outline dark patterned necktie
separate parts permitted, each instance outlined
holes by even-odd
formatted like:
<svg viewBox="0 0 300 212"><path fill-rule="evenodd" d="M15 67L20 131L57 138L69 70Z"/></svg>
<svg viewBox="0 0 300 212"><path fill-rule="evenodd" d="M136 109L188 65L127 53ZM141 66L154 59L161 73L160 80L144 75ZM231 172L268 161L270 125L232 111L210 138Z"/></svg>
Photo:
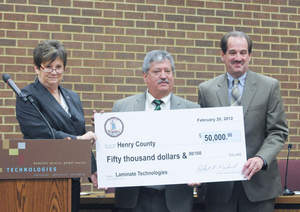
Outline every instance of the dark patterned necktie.
<svg viewBox="0 0 300 212"><path fill-rule="evenodd" d="M161 104L164 102L161 100L156 99L151 102L155 104L155 109L153 110L161 110ZM152 186L147 186L145 187L151 188L157 190L161 190L165 189L165 186L163 185L154 185Z"/></svg>
<svg viewBox="0 0 300 212"><path fill-rule="evenodd" d="M239 81L238 79L234 79L233 84L231 95L232 95L231 100L231 106L238 106L240 105L240 101L241 95L238 87Z"/></svg>
<svg viewBox="0 0 300 212"><path fill-rule="evenodd" d="M155 109L153 110L161 110L161 104L164 102L161 100L156 99L154 100L153 101L154 105L155 103Z"/></svg>

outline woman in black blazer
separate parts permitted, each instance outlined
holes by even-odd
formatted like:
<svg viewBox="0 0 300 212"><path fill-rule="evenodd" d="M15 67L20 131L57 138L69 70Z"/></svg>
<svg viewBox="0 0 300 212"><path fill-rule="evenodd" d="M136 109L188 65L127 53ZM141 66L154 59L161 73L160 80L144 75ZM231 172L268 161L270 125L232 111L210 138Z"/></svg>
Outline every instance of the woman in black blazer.
<svg viewBox="0 0 300 212"><path fill-rule="evenodd" d="M84 115L82 105L78 94L68 89L63 88L60 84L61 83L66 66L67 60L67 54L63 46L59 41L53 40L48 40L41 43L35 48L33 53L34 65L34 69L37 75L36 81L25 87L22 91L25 95L30 95L41 112L45 117L51 126L52 130L45 123L41 116L29 101L25 102L21 99L17 97L16 104L16 114L24 139L87 139L95 142L95 135L92 131L86 132ZM72 180L72 212L76 212L79 211L80 198L80 179L77 178ZM96 165L94 157L92 153L92 179L95 179L96 169Z"/></svg>

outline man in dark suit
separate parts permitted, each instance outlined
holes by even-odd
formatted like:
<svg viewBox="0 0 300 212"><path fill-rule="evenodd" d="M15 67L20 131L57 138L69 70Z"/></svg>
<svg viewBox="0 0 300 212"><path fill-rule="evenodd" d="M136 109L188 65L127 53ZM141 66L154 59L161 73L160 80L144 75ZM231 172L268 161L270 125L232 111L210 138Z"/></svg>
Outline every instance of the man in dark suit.
<svg viewBox="0 0 300 212"><path fill-rule="evenodd" d="M155 50L148 53L145 57L143 67L144 80L147 85L147 90L145 93L134 95L118 101L114 105L112 111L115 112L133 111L162 110L190 108L198 108L198 105L175 95L172 92L174 81L174 72L175 70L173 57L166 51ZM116 200L116 205L121 212L191 212L192 208L193 190L191 186L185 185L166 185L164 186L132 187L124 188L116 188L115 196Z"/></svg>
<svg viewBox="0 0 300 212"><path fill-rule="evenodd" d="M222 51L221 58L225 64L227 73L205 82L199 85L199 104L203 107L214 107L235 105L239 105L243 106L247 155L248 160L244 166L243 173L248 180L240 182L230 182L210 183L206 184L207 188L207 192L206 199L208 212L273 212L274 208L274 198L281 194L281 183L276 158L277 155L282 148L288 135L288 130L282 100L280 95L279 82L275 79L253 72L248 69L248 65L251 57L252 46L252 42L248 36L242 32L234 31L226 34L221 40L221 47Z"/></svg>

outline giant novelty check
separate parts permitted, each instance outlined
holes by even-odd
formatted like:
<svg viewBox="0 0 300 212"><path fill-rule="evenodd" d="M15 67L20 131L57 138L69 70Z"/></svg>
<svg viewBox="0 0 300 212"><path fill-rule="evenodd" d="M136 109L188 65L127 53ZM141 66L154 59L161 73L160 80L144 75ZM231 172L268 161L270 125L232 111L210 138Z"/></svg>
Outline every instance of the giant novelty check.
<svg viewBox="0 0 300 212"><path fill-rule="evenodd" d="M244 180L242 169L246 159L243 113L242 107L219 107L217 108L205 108L157 111L127 112L109 113L95 114L95 130L97 138L96 144L98 179L99 188L104 187L140 186L149 185L180 184L188 183Z"/></svg>

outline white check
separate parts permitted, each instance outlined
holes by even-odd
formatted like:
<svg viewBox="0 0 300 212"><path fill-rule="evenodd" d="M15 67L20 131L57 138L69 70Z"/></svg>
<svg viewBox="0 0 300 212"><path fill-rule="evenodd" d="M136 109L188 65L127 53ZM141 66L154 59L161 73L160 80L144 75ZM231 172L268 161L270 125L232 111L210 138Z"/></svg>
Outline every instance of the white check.
<svg viewBox="0 0 300 212"><path fill-rule="evenodd" d="M246 161L246 152L243 114L242 107L220 107L218 108L208 108L133 112L103 113L95 113L95 130L97 138L96 144L98 179L98 183L99 187L116 187L133 186L156 185L227 181L241 180L245 180L242 174L242 168Z"/></svg>

